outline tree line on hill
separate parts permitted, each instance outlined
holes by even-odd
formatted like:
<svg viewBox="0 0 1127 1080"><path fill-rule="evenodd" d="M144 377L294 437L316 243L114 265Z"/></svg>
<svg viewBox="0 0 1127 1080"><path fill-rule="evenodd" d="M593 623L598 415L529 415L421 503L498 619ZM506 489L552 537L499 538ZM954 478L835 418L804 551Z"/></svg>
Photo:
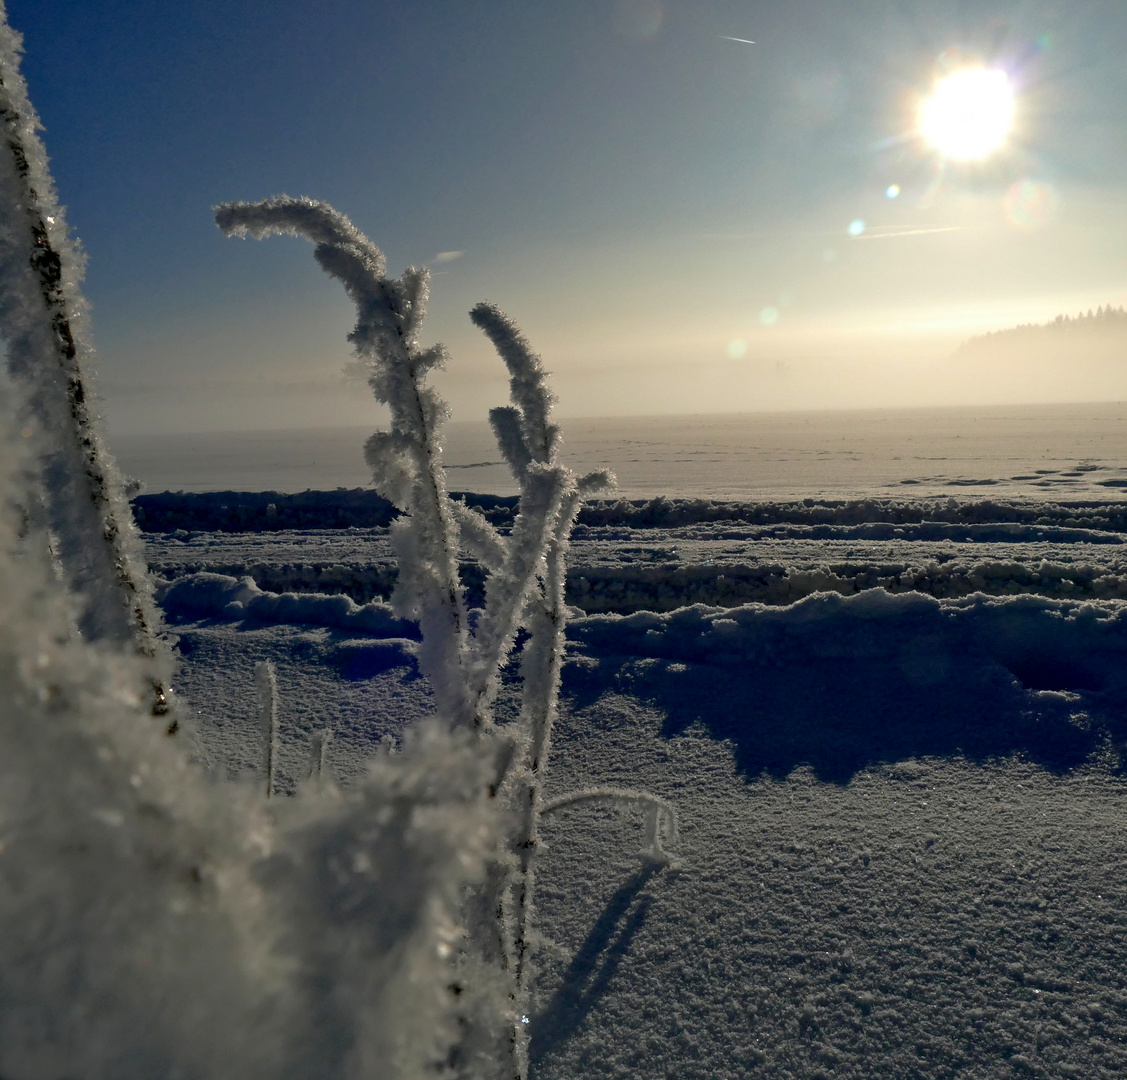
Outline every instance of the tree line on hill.
<svg viewBox="0 0 1127 1080"><path fill-rule="evenodd" d="M1122 340L1127 342L1127 309L1107 305L1072 316L1060 315L1048 322L1024 324L1008 329L990 332L970 338L962 344L956 352L956 359L1004 347L1082 340L1086 343L1096 340L1111 342Z"/></svg>

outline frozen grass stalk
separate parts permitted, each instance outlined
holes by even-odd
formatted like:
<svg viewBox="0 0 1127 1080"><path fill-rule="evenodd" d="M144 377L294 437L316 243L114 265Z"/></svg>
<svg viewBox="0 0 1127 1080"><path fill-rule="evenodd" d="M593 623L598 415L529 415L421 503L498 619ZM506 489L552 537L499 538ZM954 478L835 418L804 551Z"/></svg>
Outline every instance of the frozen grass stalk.
<svg viewBox="0 0 1127 1080"><path fill-rule="evenodd" d="M278 697L275 667L271 661L260 661L255 664L255 677L260 719L260 727L264 749L265 798L272 798L275 792L275 783L279 728L278 723Z"/></svg>
<svg viewBox="0 0 1127 1080"><path fill-rule="evenodd" d="M395 601L401 615L417 619L425 637L419 664L432 681L440 715L453 726L469 725L475 717L462 673L466 658L467 622L464 595L458 578L456 532L441 461L440 429L447 407L426 381L427 372L445 361L442 347L420 348L417 338L427 295L427 272L411 269L395 280L386 277L384 255L345 218L325 203L280 197L254 204L236 203L216 207L216 221L226 233L261 238L278 232L301 236L315 244L315 258L325 271L340 280L357 307L357 322L350 338L360 359L367 364L372 391L392 412L391 432L374 435L365 450L381 491L407 514L392 530L401 571Z"/></svg>
<svg viewBox="0 0 1127 1080"><path fill-rule="evenodd" d="M35 542L50 548L78 606L79 628L86 638L130 643L145 660L152 713L162 716L169 711L168 684L172 661L160 637L160 621L120 473L103 445L91 384L92 350L85 336L86 306L79 287L83 261L70 238L38 133L40 126L18 67L22 39L8 26L6 10L0 2L0 121L5 149L0 155L0 322L7 347L9 372L21 398L18 422L36 455L25 467L23 503Z"/></svg>
<svg viewBox="0 0 1127 1080"><path fill-rule="evenodd" d="M641 857L644 862L660 865L670 865L672 861L670 854L666 851L664 842L675 843L677 838L677 819L673 806L665 800L651 794L630 789L606 788L593 788L570 793L541 804L540 816L545 817L565 808L586 803L608 803L618 805L637 805L643 809L644 817Z"/></svg>
<svg viewBox="0 0 1127 1080"><path fill-rule="evenodd" d="M333 737L332 729L327 728L312 733L310 737L308 778L318 784L323 784L326 778L328 749Z"/></svg>
<svg viewBox="0 0 1127 1080"><path fill-rule="evenodd" d="M564 596L568 539L583 497L614 482L606 472L578 478L559 461L560 430L550 419L553 402L543 366L515 324L493 305L478 304L470 317L488 336L509 369L511 405L491 410L490 420L502 454L519 485L520 499L511 533L503 537L480 513L450 499L441 454L441 430L448 408L426 381L429 371L446 361L442 346L422 347L418 339L428 293L428 271L412 267L396 279L387 277L384 255L348 219L323 202L280 196L257 203L227 203L216 208L216 223L229 235L295 234L313 242L317 263L340 280L357 307L357 323L350 337L376 398L390 407L391 427L370 437L364 449L377 489L404 513L391 529L400 573L392 602L400 616L418 620L422 632L419 666L433 687L438 719L448 732L469 731L497 763L488 791L511 813L507 851L498 851L487 883L479 890L476 907L486 913L480 925L470 927L479 960L500 963L509 979L511 1001L500 1076L522 1080L528 1076L526 1016L531 1002L535 869L544 788L563 657L567 612ZM516 724L496 726L491 709L520 628L529 632L521 660L521 713ZM459 551L475 557L487 571L484 607L471 630L458 568ZM600 800L644 804L651 813L649 849L661 861L658 800L644 794L606 789L596 793ZM593 793L577 793L571 802L594 798Z"/></svg>

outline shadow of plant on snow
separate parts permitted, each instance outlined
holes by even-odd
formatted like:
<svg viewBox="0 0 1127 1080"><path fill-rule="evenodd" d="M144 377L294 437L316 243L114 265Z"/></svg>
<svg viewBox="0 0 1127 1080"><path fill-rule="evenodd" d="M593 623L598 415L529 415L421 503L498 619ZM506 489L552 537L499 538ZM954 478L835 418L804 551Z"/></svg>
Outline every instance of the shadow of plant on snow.
<svg viewBox="0 0 1127 1080"><path fill-rule="evenodd" d="M631 946L634 937L646 920L651 899L641 893L659 868L651 865L642 867L614 893L563 974L562 982L545 1005L530 1018L531 1034L529 1059L534 1070L555 1049L566 1043L582 1026L589 1013L604 994Z"/></svg>

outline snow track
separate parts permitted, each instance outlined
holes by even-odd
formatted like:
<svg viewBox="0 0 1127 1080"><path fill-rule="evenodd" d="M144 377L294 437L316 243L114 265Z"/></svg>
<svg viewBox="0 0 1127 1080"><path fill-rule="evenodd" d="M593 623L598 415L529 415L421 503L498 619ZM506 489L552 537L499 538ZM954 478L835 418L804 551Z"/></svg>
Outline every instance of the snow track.
<svg viewBox="0 0 1127 1080"><path fill-rule="evenodd" d="M975 593L1102 599L1127 598L1127 504L1120 502L1041 503L982 501L875 501L748 504L657 500L596 504L585 507L571 543L567 601L587 612L666 611L696 603L731 607L753 602L784 606L819 591L848 595L873 587L953 599ZM398 575L386 526L299 530L266 528L266 508L282 496L222 493L212 496L155 496L166 524L185 519L219 527L146 533L150 567L170 581L199 571L251 578L260 589L272 592L344 593L358 603L388 598ZM359 504L355 492L341 492L335 503L326 492L293 497L301 506L324 504L343 521ZM484 497L484 510L500 524L511 521L511 500ZM485 576L469 563L463 567L472 593ZM241 515L255 531L228 530ZM145 519L152 528L155 510Z"/></svg>

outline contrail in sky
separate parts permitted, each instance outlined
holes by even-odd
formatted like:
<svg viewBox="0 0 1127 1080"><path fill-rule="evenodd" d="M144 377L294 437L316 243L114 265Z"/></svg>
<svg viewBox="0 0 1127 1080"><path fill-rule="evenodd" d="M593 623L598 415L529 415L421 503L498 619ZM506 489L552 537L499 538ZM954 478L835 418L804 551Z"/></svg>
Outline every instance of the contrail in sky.
<svg viewBox="0 0 1127 1080"><path fill-rule="evenodd" d="M963 226L938 227L893 229L885 231L875 231L852 236L852 240L874 240L926 235L962 230Z"/></svg>
<svg viewBox="0 0 1127 1080"><path fill-rule="evenodd" d="M724 35L720 35L721 39L740 43L755 44L756 42L746 39Z"/></svg>

